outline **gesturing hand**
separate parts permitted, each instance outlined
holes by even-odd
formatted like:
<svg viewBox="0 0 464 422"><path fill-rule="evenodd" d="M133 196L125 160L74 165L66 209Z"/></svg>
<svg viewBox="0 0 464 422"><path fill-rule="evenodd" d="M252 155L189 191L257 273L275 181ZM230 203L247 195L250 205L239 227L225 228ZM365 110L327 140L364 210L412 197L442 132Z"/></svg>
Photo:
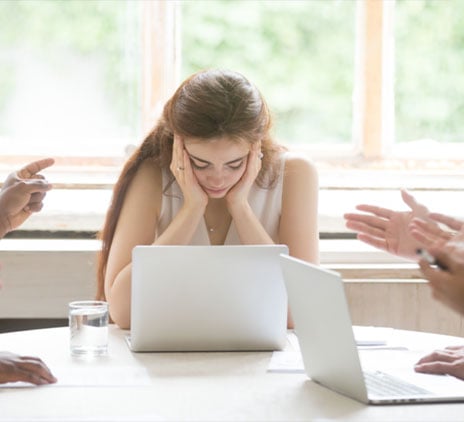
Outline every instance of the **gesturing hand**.
<svg viewBox="0 0 464 422"><path fill-rule="evenodd" d="M464 241L464 223L462 220L446 215L438 213L430 213L427 220L416 218L413 219L409 227L412 236L421 243L428 246L439 243L445 243L451 241ZM448 231L443 229L436 223L440 223L448 227Z"/></svg>
<svg viewBox="0 0 464 422"><path fill-rule="evenodd" d="M6 233L16 228L24 222L33 212L37 212L41 210L43 205L43 200L47 191L51 189L52 185L48 183L42 175L38 174L40 171L50 166L54 163L53 159L49 158L30 163L18 171L10 174L5 181L0 192L0 229L2 237Z"/></svg>
<svg viewBox="0 0 464 422"><path fill-rule="evenodd" d="M464 315L464 243L452 240L445 243L439 242L434 246L428 249L429 252L441 266L446 269L431 267L425 259L420 259L419 264L422 272L424 276L429 282L434 298L440 301L463 315Z"/></svg>
<svg viewBox="0 0 464 422"><path fill-rule="evenodd" d="M357 209L368 214L352 213L348 213L344 215L347 228L358 232L358 239L377 248L384 250L390 253L412 259L417 260L416 249L425 246L413 236L410 232L409 226L414 218L420 218L424 220L428 220L429 210L423 205L416 201L414 197L404 190L401 192L403 201L408 205L411 211L395 211L385 208L369 205L357 205Z"/></svg>

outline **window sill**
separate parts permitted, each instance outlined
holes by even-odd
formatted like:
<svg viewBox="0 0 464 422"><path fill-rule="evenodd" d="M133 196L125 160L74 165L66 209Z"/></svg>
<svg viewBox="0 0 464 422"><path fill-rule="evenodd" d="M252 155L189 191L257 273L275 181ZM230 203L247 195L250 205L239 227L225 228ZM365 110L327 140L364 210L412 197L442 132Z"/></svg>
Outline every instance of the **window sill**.
<svg viewBox="0 0 464 422"><path fill-rule="evenodd" d="M419 330L456 335L462 335L462 318L433 299L430 294L430 289L421 278L404 279L404 271L414 269L414 264L400 262L397 258L373 249L354 240L321 240L321 263L328 268L344 271L353 271L346 280L345 287L353 324L387 326L397 328ZM5 319L25 321L29 319L36 324L46 321L65 321L67 313L67 305L70 301L94 298L96 287L96 256L101 243L96 240L56 239L3 239L0 243L0 262L2 262L2 274L3 288L0 297L0 322ZM37 292L42 292L41 300L37 300ZM366 258L370 263L359 263Z"/></svg>
<svg viewBox="0 0 464 422"><path fill-rule="evenodd" d="M320 249L321 265L327 268L341 273L345 281L360 280L415 280L420 279L420 273L416 264L394 256L366 245L356 240L327 240L320 240ZM100 248L100 241L93 239L2 239L0 243L0 254L9 253L18 254L53 253L83 253L95 257Z"/></svg>

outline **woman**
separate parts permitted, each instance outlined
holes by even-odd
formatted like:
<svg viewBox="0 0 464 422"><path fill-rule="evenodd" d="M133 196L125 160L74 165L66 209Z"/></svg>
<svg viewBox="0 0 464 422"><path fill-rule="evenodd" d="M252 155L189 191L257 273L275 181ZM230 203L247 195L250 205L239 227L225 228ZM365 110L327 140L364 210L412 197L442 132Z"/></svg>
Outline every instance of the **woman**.
<svg viewBox="0 0 464 422"><path fill-rule="evenodd" d="M124 329L130 326L131 253L135 245L255 244L287 244L291 255L313 262L318 262L317 197L318 190L316 169L307 160L292 156L274 142L270 135L271 117L265 102L258 90L241 74L223 70L207 70L195 74L183 82L165 106L162 114L155 127L127 162L114 189L113 197L102 233L102 245L98 273L98 298L108 300L113 321Z"/></svg>

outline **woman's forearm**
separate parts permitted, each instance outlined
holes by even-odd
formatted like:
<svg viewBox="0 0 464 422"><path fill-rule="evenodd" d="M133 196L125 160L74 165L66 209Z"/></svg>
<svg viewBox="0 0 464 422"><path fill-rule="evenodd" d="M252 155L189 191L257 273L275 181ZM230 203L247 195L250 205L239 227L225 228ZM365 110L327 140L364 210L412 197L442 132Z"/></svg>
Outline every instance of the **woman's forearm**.
<svg viewBox="0 0 464 422"><path fill-rule="evenodd" d="M241 244L274 244L274 242L266 231L248 203L238 208L230 211L230 212L239 236Z"/></svg>
<svg viewBox="0 0 464 422"><path fill-rule="evenodd" d="M189 244L196 230L201 219L203 218L204 210L199 208L190 208L184 205L166 229L158 238L156 238L153 244L158 245L185 245Z"/></svg>
<svg viewBox="0 0 464 422"><path fill-rule="evenodd" d="M130 263L115 277L114 281L109 289L107 289L106 294L107 300L109 304L109 310L111 318L121 329L130 329L131 290L131 280L132 264Z"/></svg>

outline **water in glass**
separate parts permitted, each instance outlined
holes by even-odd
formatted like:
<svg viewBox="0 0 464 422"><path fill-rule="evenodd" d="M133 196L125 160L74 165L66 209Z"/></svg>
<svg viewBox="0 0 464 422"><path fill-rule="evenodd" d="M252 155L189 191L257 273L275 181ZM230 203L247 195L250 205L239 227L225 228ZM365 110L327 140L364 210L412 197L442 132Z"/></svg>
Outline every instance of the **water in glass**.
<svg viewBox="0 0 464 422"><path fill-rule="evenodd" d="M107 354L108 334L108 310L107 303L95 301L85 301L83 302L71 302L69 312L70 336L70 346L72 355L85 356L99 356Z"/></svg>

